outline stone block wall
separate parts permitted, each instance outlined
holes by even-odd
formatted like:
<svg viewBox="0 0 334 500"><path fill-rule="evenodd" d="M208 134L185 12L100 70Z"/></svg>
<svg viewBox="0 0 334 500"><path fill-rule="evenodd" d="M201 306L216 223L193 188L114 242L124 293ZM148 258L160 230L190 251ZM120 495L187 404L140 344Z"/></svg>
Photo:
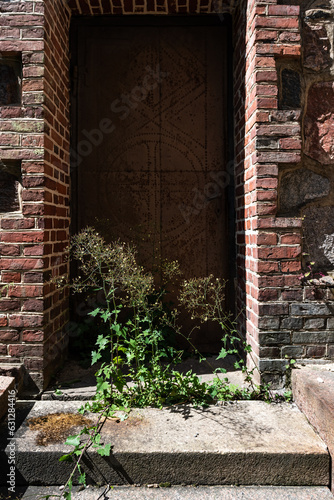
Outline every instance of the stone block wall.
<svg viewBox="0 0 334 500"><path fill-rule="evenodd" d="M0 301L0 364L23 362L38 388L43 388L62 359L67 343L68 297L49 282L51 277L67 274L66 251L69 235L70 160L69 155L70 124L69 118L69 30L71 15L134 14L207 14L231 12L233 19L234 58L235 182L237 268L236 299L238 310L242 311L240 327L253 347L253 358L261 372L257 379L271 380L278 387L284 383L286 357L325 360L334 356L334 302L329 284L304 286L299 277L307 259L325 273L334 269L333 131L334 85L333 10L329 1L267 0L241 0L237 2L200 0L124 0L15 0L0 2L0 80L8 82L5 86L0 83L0 239L2 297Z"/></svg>

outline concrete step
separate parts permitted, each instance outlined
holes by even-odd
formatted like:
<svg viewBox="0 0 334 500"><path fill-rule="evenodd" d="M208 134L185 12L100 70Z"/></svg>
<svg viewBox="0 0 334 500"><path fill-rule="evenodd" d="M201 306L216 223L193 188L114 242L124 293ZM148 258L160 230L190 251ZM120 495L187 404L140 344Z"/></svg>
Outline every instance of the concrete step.
<svg viewBox="0 0 334 500"><path fill-rule="evenodd" d="M240 401L202 410L187 406L177 406L162 410L155 409L133 410L127 420L107 419L101 431L103 443L112 443L112 456L101 458L93 449L84 460L84 465L90 483L117 485L163 483L194 485L220 485L329 486L329 455L325 445L294 404L269 404L258 401ZM71 427L69 414L76 412L80 402L38 401L33 406L27 417L16 434L16 466L18 470L15 484L44 485L61 485L65 483L72 468L71 464L57 461L61 456L73 449L63 444L66 436L76 433L76 429ZM53 433L46 426L47 421L52 422L52 414L65 413L60 424L55 422L50 426L58 431L53 436L54 442L48 442ZM36 430L29 428L30 418L43 417L42 429ZM96 415L87 415L92 422L96 421ZM0 464L2 471L6 470L5 464ZM38 434L44 429L44 438ZM64 436L60 435L63 428Z"/></svg>
<svg viewBox="0 0 334 500"><path fill-rule="evenodd" d="M26 371L24 365L17 363L3 363L0 367L0 376L14 377L15 380L16 388L18 394L21 394L24 388L26 375Z"/></svg>
<svg viewBox="0 0 334 500"><path fill-rule="evenodd" d="M105 488L89 487L84 490L77 491L77 488L72 496L73 500L110 500L114 499L121 500L210 500L332 500L334 498L327 487L267 487L251 486L247 487L215 486L201 486L197 487L191 486L183 486L166 488L130 487L119 486L112 489ZM62 492L56 487L30 487L22 493L23 497L19 496L24 500L37 500L46 495L58 495Z"/></svg>
<svg viewBox="0 0 334 500"><path fill-rule="evenodd" d="M7 414L8 408L8 391L14 390L15 388L15 380L13 377L5 376L1 376L0 374L0 419L5 415Z"/></svg>
<svg viewBox="0 0 334 500"><path fill-rule="evenodd" d="M85 369L72 360L67 360L61 371L57 374L55 382L52 386L42 393L41 400L50 400L67 401L82 400L89 401L95 396L96 390L96 378L95 373L98 367L94 366ZM246 387L245 377L241 370L235 370L233 366L237 358L231 355L223 360L217 360L215 356L208 356L206 362L200 363L198 359L193 358L189 358L176 365L174 368L182 373L186 373L190 370L197 374L200 378L202 382L211 382L217 375L212 372L217 368L228 370L226 374L220 374L221 378L228 378L229 383L241 387ZM77 374L77 377L73 379L73 374Z"/></svg>
<svg viewBox="0 0 334 500"><path fill-rule="evenodd" d="M332 481L331 488L334 493L334 363L330 364L299 366L292 371L292 383L294 398L296 403L319 434L327 446L332 458Z"/></svg>

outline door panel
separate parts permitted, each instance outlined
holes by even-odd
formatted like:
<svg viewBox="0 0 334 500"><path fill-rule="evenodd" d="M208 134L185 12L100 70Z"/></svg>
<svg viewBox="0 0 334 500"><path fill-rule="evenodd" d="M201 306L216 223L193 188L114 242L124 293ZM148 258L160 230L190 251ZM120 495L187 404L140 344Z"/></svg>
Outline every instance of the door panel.
<svg viewBox="0 0 334 500"><path fill-rule="evenodd" d="M119 238L137 243L141 263L151 269L161 259L179 260L185 277L204 276L210 273L220 277L227 277L228 256L227 213L225 190L220 180L225 167L226 103L226 32L223 26L155 26L131 27L86 27L80 30L78 48L79 76L77 112L77 140L76 151L81 160L77 176L77 209L78 230L88 225L103 225L106 239ZM198 334L200 344L210 344L216 336L213 331ZM112 122L113 130L103 134L96 132L105 118Z"/></svg>

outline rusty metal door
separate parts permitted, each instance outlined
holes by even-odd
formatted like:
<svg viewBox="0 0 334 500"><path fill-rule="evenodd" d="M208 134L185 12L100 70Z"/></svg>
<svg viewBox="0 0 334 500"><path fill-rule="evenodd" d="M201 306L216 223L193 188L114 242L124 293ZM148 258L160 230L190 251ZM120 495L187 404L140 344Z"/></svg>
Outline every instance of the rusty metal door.
<svg viewBox="0 0 334 500"><path fill-rule="evenodd" d="M163 259L178 260L186 278L211 274L221 277L227 277L228 257L227 213L226 186L229 178L225 171L226 161L226 30L223 26L149 26L84 26L78 29L78 67L76 140L73 144L72 157L76 173L76 204L77 230L89 225L97 226L107 239L118 238L137 243L141 263L151 269L155 269ZM208 335L199 344L211 344Z"/></svg>

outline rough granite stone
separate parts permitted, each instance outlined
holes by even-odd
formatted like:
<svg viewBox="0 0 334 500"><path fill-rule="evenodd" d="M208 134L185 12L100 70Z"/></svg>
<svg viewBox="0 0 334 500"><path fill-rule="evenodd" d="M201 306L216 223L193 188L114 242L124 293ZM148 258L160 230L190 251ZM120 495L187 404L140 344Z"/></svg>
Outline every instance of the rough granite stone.
<svg viewBox="0 0 334 500"><path fill-rule="evenodd" d="M322 198L329 195L331 186L328 178L317 174L307 169L299 169L288 173L283 176L280 183L279 196L280 212L283 213L294 212L311 200Z"/></svg>
<svg viewBox="0 0 334 500"><path fill-rule="evenodd" d="M331 65L330 49L331 47L326 28L323 24L313 24L315 14L314 11L308 11L306 14L305 22L302 33L303 38L304 58L304 67L316 71L322 71Z"/></svg>
<svg viewBox="0 0 334 500"><path fill-rule="evenodd" d="M312 85L309 91L307 100L308 104L305 119L304 133L305 139L305 154L323 164L328 165L334 163L334 143L333 138L334 116L334 82L320 82Z"/></svg>
<svg viewBox="0 0 334 500"><path fill-rule="evenodd" d="M334 207L328 207L308 207L303 210L304 220L303 218L304 236L304 249L309 255L308 260L315 262L317 268L323 271L334 268Z"/></svg>

